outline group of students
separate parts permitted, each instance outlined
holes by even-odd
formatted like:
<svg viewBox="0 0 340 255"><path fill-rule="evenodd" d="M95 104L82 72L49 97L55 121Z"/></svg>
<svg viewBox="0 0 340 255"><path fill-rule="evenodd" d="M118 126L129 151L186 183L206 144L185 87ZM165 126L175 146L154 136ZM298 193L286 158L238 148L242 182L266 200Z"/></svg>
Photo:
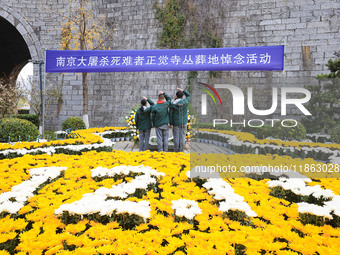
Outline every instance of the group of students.
<svg viewBox="0 0 340 255"><path fill-rule="evenodd" d="M141 107L136 111L135 120L136 126L139 131L140 151L148 150L151 128L155 127L158 151L162 151L167 152L168 150L169 126L171 128L173 133L174 147L174 152L183 152L184 150L186 135L188 121L187 112L190 99L190 95L188 91L178 88L177 87L176 97L172 102L171 99L166 93L159 91L158 100L155 105L151 99L144 97L141 101ZM151 107L146 107L148 102Z"/></svg>

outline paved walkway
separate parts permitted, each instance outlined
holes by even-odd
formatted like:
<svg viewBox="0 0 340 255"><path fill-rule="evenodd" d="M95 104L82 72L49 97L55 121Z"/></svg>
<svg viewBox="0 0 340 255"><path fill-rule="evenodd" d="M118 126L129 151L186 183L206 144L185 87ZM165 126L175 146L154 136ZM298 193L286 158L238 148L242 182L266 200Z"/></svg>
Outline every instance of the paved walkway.
<svg viewBox="0 0 340 255"><path fill-rule="evenodd" d="M184 152L187 153L195 153L195 152L199 154L201 153L205 153L226 154L234 154L230 149L223 147L217 146L213 144L209 144L193 142L191 142L187 144L189 148ZM135 151L139 151L139 144L135 145L133 141L122 141L120 142L116 142L113 147L114 150ZM155 145L150 147L150 151L157 151L157 147ZM169 151L173 151L173 150L170 146Z"/></svg>

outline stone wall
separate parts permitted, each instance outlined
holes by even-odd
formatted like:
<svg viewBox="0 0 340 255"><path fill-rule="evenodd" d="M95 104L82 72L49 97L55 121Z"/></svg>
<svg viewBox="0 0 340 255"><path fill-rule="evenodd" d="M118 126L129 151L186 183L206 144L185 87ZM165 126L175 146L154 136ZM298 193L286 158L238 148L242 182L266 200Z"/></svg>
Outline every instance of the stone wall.
<svg viewBox="0 0 340 255"><path fill-rule="evenodd" d="M285 72L223 72L221 80L208 80L208 72L200 72L198 80L211 83L218 82L233 84L240 86L256 86L257 93L262 94L269 91L274 86L302 86L306 84L315 82L314 76L318 74L328 72L324 64L333 56L334 51L339 50L340 38L339 28L340 20L340 2L336 0L263 0L259 1L251 0L226 0L222 1L212 0L208 6L204 0L191 0L196 9L202 16L209 15L217 19L224 47L234 47L276 45L285 45ZM143 72L141 73L94 73L89 75L89 117L91 126L101 126L124 125L120 121L127 111L133 106L138 104L142 96L146 96L156 100L157 90L163 90L173 95L177 86L185 88L187 81L187 72ZM100 0L92 1L94 9L100 14L106 14L107 24L116 29L113 40L107 44L113 49L121 50L136 49L153 49L158 48L157 39L161 26L155 18L153 6L153 0ZM45 0L8 0L4 5L0 6L0 14L14 25L23 36L31 52L32 58L43 59L43 49L59 49L61 23L62 18L54 14L52 10L64 9L68 0L49 1ZM59 116L56 116L56 104L52 107L47 122L47 126L52 129L60 128L62 121L71 116L81 116L82 110L82 90L80 74L65 74L62 92L63 96L63 103ZM47 74L47 87L61 86L62 74ZM270 103L265 97L258 101L258 107L267 107ZM214 17L217 9L222 8L223 17L219 16ZM201 104L197 101L193 103L193 109L199 110ZM300 114L296 110L292 109L289 114ZM201 92L194 89L194 95L199 96ZM38 79L38 71L35 67L35 79Z"/></svg>

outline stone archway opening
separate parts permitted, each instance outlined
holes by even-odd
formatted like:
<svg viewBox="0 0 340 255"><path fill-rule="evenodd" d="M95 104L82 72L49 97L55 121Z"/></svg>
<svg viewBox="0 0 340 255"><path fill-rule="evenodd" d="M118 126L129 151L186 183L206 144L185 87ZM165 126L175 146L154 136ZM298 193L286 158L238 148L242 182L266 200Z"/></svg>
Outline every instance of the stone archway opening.
<svg viewBox="0 0 340 255"><path fill-rule="evenodd" d="M12 87L16 86L16 81L19 74L23 67L27 64L29 59L31 59L31 55L27 44L22 36L16 28L7 20L0 16L0 32L1 36L0 45L0 79L5 79L7 84Z"/></svg>

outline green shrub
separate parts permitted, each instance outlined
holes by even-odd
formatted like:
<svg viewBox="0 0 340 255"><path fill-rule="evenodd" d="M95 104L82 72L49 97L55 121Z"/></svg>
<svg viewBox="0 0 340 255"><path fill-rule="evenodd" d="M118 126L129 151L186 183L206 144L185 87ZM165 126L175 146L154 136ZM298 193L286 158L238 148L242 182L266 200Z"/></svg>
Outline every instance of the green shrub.
<svg viewBox="0 0 340 255"><path fill-rule="evenodd" d="M268 125L260 127L258 129L257 135L258 133L257 138L262 139L264 139L273 135L272 134L274 128L271 126L266 126Z"/></svg>
<svg viewBox="0 0 340 255"><path fill-rule="evenodd" d="M272 127L268 125L265 125L261 127L251 127L247 126L242 128L241 130L242 132L246 132L254 134L256 138L261 139L263 139L272 136L273 127L272 129Z"/></svg>
<svg viewBox="0 0 340 255"><path fill-rule="evenodd" d="M298 141L306 138L306 131L304 127L301 123L297 122L297 126L293 127L283 127L280 122L276 122L273 127L272 130L272 137L274 138L278 138L284 140L298 140ZM285 121L285 125L290 126L294 125L296 123L292 121Z"/></svg>
<svg viewBox="0 0 340 255"><path fill-rule="evenodd" d="M77 117L69 117L69 118L65 120L62 124L62 130L64 130L64 131L68 129L73 128L77 130L78 129L84 129L86 128L85 124L81 118Z"/></svg>
<svg viewBox="0 0 340 255"><path fill-rule="evenodd" d="M38 115L34 114L17 114L19 115L12 116L12 117L20 119L24 119L29 121L31 122L38 127L39 125L39 119Z"/></svg>
<svg viewBox="0 0 340 255"><path fill-rule="evenodd" d="M55 133L54 133L55 131L48 130L44 130L44 135L47 140L48 137L48 141L52 140L56 140L57 137ZM60 139L60 134L59 137Z"/></svg>
<svg viewBox="0 0 340 255"><path fill-rule="evenodd" d="M336 143L339 143L340 145L340 125L336 126L333 130L331 135L331 139Z"/></svg>
<svg viewBox="0 0 340 255"><path fill-rule="evenodd" d="M18 109L18 114L21 114L19 115L24 114L29 114L29 111L31 110L25 109Z"/></svg>
<svg viewBox="0 0 340 255"><path fill-rule="evenodd" d="M28 137L30 136L30 140L36 140L39 134L38 128L34 124L27 120L15 118L3 118L5 119L0 119L0 141L6 142L8 141L8 137L10 137L10 141L13 142L19 141L19 135L21 141L28 141Z"/></svg>

